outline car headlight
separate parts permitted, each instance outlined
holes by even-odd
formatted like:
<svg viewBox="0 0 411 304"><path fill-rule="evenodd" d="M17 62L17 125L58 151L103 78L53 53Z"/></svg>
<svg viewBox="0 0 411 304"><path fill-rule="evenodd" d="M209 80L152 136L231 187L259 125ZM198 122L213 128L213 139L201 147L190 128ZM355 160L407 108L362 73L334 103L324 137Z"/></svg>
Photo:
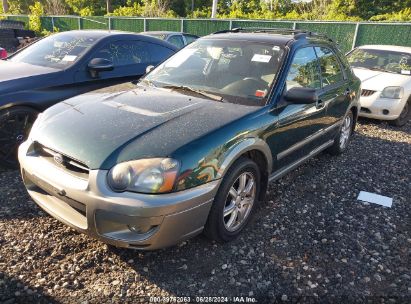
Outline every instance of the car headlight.
<svg viewBox="0 0 411 304"><path fill-rule="evenodd" d="M401 87L396 87L392 86L390 87L386 87L382 92L380 97L382 98L401 99L403 96L404 89Z"/></svg>
<svg viewBox="0 0 411 304"><path fill-rule="evenodd" d="M162 193L169 192L173 189L180 165L178 161L168 158L154 158L152 159L143 159L121 163L116 165L109 171L107 179L111 189L117 192L121 192L128 191L144 193Z"/></svg>

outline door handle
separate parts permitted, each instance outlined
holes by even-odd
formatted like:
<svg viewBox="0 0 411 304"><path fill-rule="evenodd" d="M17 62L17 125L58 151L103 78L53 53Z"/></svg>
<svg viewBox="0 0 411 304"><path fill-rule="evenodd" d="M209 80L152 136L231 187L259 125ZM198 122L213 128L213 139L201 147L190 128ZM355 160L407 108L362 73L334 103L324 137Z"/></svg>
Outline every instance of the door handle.
<svg viewBox="0 0 411 304"><path fill-rule="evenodd" d="M316 107L317 109L321 109L325 107L325 104L323 100L319 99L318 99L316 103Z"/></svg>

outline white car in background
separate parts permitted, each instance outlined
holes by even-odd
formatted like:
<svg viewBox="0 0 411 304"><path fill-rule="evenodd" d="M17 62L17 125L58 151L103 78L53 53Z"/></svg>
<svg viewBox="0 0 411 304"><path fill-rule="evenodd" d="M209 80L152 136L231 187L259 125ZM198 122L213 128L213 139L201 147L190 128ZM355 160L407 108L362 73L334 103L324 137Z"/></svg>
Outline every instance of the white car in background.
<svg viewBox="0 0 411 304"><path fill-rule="evenodd" d="M406 47L382 45L365 45L352 50L347 56L356 76L360 78L362 82L362 91L360 100L361 108L359 115L365 117L390 121L389 122L394 125L399 126L406 124L411 115L410 107L411 105L411 47Z"/></svg>

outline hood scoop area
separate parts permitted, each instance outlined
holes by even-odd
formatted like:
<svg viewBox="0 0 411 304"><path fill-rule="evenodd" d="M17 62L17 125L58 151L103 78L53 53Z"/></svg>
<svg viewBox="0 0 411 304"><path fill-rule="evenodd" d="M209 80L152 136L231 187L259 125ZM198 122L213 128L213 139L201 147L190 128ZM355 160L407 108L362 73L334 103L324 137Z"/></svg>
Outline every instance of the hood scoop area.
<svg viewBox="0 0 411 304"><path fill-rule="evenodd" d="M163 112L156 112L154 111L133 106L111 100L107 101L104 101L103 104L116 109L125 111L145 116L154 117L165 116L173 114L175 114L182 111L193 107L196 105L200 104L200 102L196 103L193 103L183 107L174 110Z"/></svg>

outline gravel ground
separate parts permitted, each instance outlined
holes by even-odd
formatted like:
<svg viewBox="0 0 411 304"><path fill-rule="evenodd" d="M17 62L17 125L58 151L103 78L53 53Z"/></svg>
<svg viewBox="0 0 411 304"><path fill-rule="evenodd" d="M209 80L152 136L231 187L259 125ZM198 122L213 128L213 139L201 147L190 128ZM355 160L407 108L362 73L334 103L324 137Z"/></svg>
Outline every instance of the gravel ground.
<svg viewBox="0 0 411 304"><path fill-rule="evenodd" d="M251 297L260 303L271 302L326 302L411 303L411 297L411 123L402 128L393 128L382 122L361 120L348 152L338 158L322 154L270 186L267 199L260 206L252 222L236 241L226 244L213 243L201 236L168 249L152 252L142 252L113 248L74 231L42 212L28 197L17 172L0 172L0 303L61 302L65 303L148 302L149 298L138 298L144 296L191 296L192 301L197 296L225 296L229 302L235 301L234 296ZM379 193L394 198L393 208L389 208L357 202L356 197L361 190Z"/></svg>

